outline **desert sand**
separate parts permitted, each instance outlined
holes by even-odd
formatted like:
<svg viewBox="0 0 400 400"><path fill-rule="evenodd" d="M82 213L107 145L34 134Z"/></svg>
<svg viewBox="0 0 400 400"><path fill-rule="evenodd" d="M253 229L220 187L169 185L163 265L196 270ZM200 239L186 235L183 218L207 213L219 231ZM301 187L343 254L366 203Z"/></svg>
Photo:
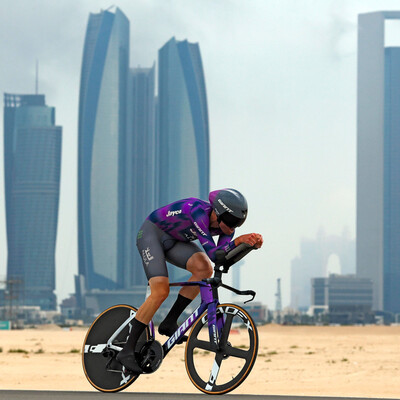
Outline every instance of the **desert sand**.
<svg viewBox="0 0 400 400"><path fill-rule="evenodd" d="M290 326L266 325L258 328L260 343L257 361L249 377L233 393L285 395L334 396L363 397L400 398L400 326ZM10 331L0 331L0 389L64 390L95 391L85 378L81 363L81 347L86 334L86 329L79 328L67 329L46 326L33 329ZM142 376L128 388L126 392L167 392L200 393L192 384L187 375L184 362L184 345L176 346L164 360L159 370L152 374ZM245 334L239 330L238 337ZM12 352L16 350L23 350L24 352Z"/></svg>

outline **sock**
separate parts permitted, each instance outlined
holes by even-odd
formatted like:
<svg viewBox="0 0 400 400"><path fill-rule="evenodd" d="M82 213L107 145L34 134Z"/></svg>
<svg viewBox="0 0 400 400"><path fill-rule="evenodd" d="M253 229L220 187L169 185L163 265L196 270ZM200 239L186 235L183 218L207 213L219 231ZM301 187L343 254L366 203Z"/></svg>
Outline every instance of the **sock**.
<svg viewBox="0 0 400 400"><path fill-rule="evenodd" d="M179 294L174 304L169 312L159 326L158 331L162 334L170 336L175 332L178 327L177 321L179 317L187 306L193 301Z"/></svg>
<svg viewBox="0 0 400 400"><path fill-rule="evenodd" d="M117 354L116 359L129 370L133 373L137 375L141 374L143 372L137 361L135 354L135 350L138 339L145 329L147 325L139 321L134 318L131 323L132 327L131 332L122 350Z"/></svg>
<svg viewBox="0 0 400 400"><path fill-rule="evenodd" d="M120 356L132 355L134 354L136 345L138 340L142 333L145 329L147 325L139 321L135 318L134 318L131 323L132 327L131 332L129 336L125 345L120 353Z"/></svg>

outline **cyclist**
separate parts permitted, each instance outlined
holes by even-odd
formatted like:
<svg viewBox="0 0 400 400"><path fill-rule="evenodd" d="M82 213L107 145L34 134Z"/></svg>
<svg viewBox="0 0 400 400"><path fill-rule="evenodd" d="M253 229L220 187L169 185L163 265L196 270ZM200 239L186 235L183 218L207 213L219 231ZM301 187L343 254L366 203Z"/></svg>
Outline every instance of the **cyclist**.
<svg viewBox="0 0 400 400"><path fill-rule="evenodd" d="M136 344L140 336L169 293L169 283L166 262L167 261L192 273L189 281L198 281L212 276L213 271L210 260L215 261L216 250L222 249L228 252L243 242L259 248L263 243L262 235L255 233L246 234L233 239L235 228L241 226L246 219L248 210L246 198L236 189L224 189L214 191L209 194L209 202L194 198L189 198L177 201L154 211L148 216L138 233L137 240L137 246L141 256L145 272L148 279L151 293L139 309L132 323L131 333L121 352L117 356L117 360L133 373L138 374L142 371L136 360L135 353ZM198 286L183 286L173 306L159 327L159 333L170 336L175 332L178 327L177 321L179 316L197 295L200 290ZM204 249L192 242L197 238ZM219 236L217 246L211 236Z"/></svg>

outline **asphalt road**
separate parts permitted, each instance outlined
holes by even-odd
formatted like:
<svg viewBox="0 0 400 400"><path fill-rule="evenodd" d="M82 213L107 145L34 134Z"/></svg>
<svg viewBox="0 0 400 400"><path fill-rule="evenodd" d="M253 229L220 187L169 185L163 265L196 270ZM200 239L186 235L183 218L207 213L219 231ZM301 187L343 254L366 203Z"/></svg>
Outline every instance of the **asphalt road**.
<svg viewBox="0 0 400 400"><path fill-rule="evenodd" d="M71 391L41 391L19 390L0 390L0 399L3 400L54 400L98 400L107 398L116 400L121 398L136 400L142 399L149 400L199 400L202 396L205 400L207 395L201 393L197 394L161 393L143 393L125 392L111 393ZM263 395L244 395L226 394L219 398L230 400L321 400L325 399L332 400L380 400L382 399L346 397L323 397L285 396Z"/></svg>

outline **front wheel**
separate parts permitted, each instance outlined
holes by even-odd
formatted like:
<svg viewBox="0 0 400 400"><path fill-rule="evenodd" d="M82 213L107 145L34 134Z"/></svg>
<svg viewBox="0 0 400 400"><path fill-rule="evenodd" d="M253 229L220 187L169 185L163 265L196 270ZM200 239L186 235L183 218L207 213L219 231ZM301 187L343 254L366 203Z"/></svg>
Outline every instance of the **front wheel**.
<svg viewBox="0 0 400 400"><path fill-rule="evenodd" d="M249 374L256 360L258 348L258 334L256 326L250 315L242 307L232 304L222 304L217 307L218 344L217 348L211 343L206 310L193 326L186 345L185 354L186 370L193 384L201 391L207 394L223 394L231 391L241 384Z"/></svg>
<svg viewBox="0 0 400 400"><path fill-rule="evenodd" d="M108 341L120 327L122 327L126 321L131 319L136 315L137 309L128 305L116 305L106 310L98 316L89 329L84 342L82 352L82 358L83 368L86 376L91 385L100 391L105 392L116 392L124 389L134 382L138 377L138 375L134 375L124 368L115 358L118 351L111 348L107 348ZM118 333L113 340L112 345L122 348L131 332L132 325L128 322ZM140 350L142 346L146 343L150 335L148 326L140 337L136 348L136 352Z"/></svg>

